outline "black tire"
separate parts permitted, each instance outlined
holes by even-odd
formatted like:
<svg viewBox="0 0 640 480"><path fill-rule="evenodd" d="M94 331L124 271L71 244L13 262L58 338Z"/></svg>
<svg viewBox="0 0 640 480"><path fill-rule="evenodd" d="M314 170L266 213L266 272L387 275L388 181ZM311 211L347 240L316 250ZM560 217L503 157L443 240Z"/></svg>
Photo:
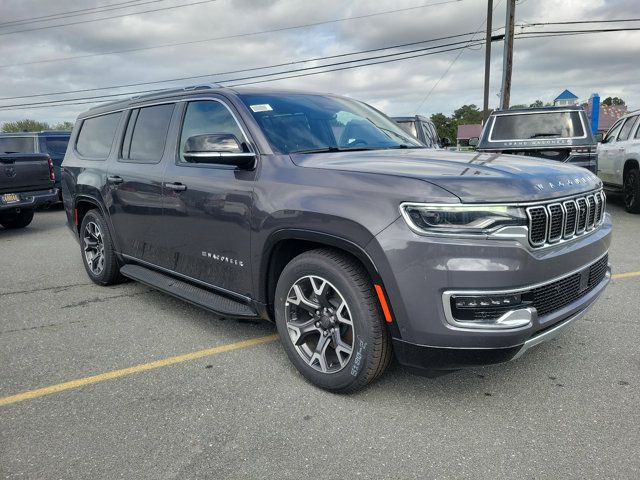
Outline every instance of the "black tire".
<svg viewBox="0 0 640 480"><path fill-rule="evenodd" d="M623 181L623 190L625 209L631 213L640 213L640 170L637 168L632 168L626 171Z"/></svg>
<svg viewBox="0 0 640 480"><path fill-rule="evenodd" d="M349 393L361 389L379 377L387 369L392 357L391 341L371 279L361 264L350 256L331 249L318 249L306 252L294 258L283 270L278 280L274 302L277 329L284 348L290 360L304 377L315 385L332 392ZM300 299L293 297L298 303L291 305L295 285L299 286L307 279L315 279L316 286L324 280L328 284L327 295L334 306L341 302L346 304L340 315L322 317L322 321L314 323L315 327L308 323L318 319L315 307L300 307ZM310 352L323 340L325 329L322 322L330 323L332 318L335 323L327 334L324 363L326 370L320 371L323 365L315 365L301 349L311 344ZM302 330L297 330L295 325L308 324L304 346L295 347L292 335L303 339ZM349 344L351 352L347 358L344 351L337 353L336 338ZM314 297L312 290L308 290L313 301L320 305L325 304L318 296ZM346 312L351 322L351 327L340 320ZM331 354L334 359L329 363Z"/></svg>
<svg viewBox="0 0 640 480"><path fill-rule="evenodd" d="M84 267L89 277L94 283L104 286L111 285L123 282L126 279L120 274L118 261L114 251L112 239L106 223L102 215L98 210L94 209L86 213L81 222L80 235L80 239L81 255ZM90 256L96 261L89 261ZM93 231L93 236L88 232Z"/></svg>
<svg viewBox="0 0 640 480"><path fill-rule="evenodd" d="M32 221L34 216L34 210L20 210L19 212L15 212L5 213L0 214L0 223L4 228L11 229L17 229L24 228L29 225Z"/></svg>

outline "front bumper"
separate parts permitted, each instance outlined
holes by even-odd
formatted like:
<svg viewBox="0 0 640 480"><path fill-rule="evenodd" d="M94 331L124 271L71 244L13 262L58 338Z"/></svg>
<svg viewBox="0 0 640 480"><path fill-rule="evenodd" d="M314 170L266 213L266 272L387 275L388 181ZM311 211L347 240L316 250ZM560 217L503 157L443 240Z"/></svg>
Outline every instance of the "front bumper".
<svg viewBox="0 0 640 480"><path fill-rule="evenodd" d="M499 348L454 348L434 347L426 345L418 345L395 338L393 339L394 351L399 362L406 367L418 374L425 372L441 370L453 370L468 367L501 363L517 359L530 349L555 338L585 315L593 303L593 300L584 308L546 329L538 332L527 340L521 345ZM610 269L598 288L600 293L610 280Z"/></svg>
<svg viewBox="0 0 640 480"><path fill-rule="evenodd" d="M420 368L443 369L482 364L499 363L513 358L536 338L547 338L543 334L575 317L581 316L600 295L610 280L609 267L602 280L577 298L541 316L534 311L529 324L523 327L499 329L461 328L451 323L443 301L447 292L508 291L546 284L565 277L571 273L583 270L605 256L609 248L611 231L610 215L606 215L603 223L593 232L565 243L534 250L517 240L477 239L447 239L417 235L400 219L378 235L367 247L367 251L378 267L393 313L393 333L396 354L401 363Z"/></svg>
<svg viewBox="0 0 640 480"><path fill-rule="evenodd" d="M53 189L16 193L21 201L16 202L6 203L0 200L0 211L9 211L19 209L31 209L56 202L57 202L59 197L57 188L51 188Z"/></svg>

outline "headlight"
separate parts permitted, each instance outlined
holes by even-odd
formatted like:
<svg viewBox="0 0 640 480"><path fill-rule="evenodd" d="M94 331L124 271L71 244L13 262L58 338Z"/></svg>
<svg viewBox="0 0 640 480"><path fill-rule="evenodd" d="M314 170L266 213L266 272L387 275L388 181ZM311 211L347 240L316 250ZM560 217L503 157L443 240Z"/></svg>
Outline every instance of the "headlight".
<svg viewBox="0 0 640 480"><path fill-rule="evenodd" d="M507 226L523 226L528 225L524 209L516 207L496 205L435 205L406 203L401 205L401 210L404 218L412 229L420 233L487 234Z"/></svg>

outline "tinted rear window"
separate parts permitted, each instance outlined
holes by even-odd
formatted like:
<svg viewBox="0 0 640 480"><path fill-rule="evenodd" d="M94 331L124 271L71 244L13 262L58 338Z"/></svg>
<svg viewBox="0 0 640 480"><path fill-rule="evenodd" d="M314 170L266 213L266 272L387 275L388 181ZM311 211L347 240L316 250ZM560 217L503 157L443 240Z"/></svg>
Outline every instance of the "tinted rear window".
<svg viewBox="0 0 640 480"><path fill-rule="evenodd" d="M512 115L500 115L496 116L490 139L492 141L543 139L566 138L583 137L585 133L580 118L580 112L576 111L568 112L546 112Z"/></svg>
<svg viewBox="0 0 640 480"><path fill-rule="evenodd" d="M52 159L60 159L64 157L69 140L69 137L46 137L45 142L46 153L49 154Z"/></svg>
<svg viewBox="0 0 640 480"><path fill-rule="evenodd" d="M154 163L159 162L162 156L170 122L174 108L174 104L165 104L143 108L132 112L127 129L124 143L122 151L122 158L145 163Z"/></svg>
<svg viewBox="0 0 640 480"><path fill-rule="evenodd" d="M0 140L0 153L35 153L35 142L33 137L2 137Z"/></svg>
<svg viewBox="0 0 640 480"><path fill-rule="evenodd" d="M76 148L79 154L85 157L100 159L106 159L110 151L121 114L121 112L119 112L96 117L90 118L83 121L76 145Z"/></svg>

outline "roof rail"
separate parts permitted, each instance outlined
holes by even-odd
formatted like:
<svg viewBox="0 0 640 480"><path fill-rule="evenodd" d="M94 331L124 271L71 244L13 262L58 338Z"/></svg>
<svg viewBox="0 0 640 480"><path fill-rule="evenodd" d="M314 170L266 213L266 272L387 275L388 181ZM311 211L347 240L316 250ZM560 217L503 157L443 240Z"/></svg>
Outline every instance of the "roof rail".
<svg viewBox="0 0 640 480"><path fill-rule="evenodd" d="M194 91L212 89L219 88L223 88L221 84L213 83L209 84L196 85L178 88L172 89L159 90L154 92L143 95L136 95L131 97L131 100L137 100L177 93Z"/></svg>
<svg viewBox="0 0 640 480"><path fill-rule="evenodd" d="M128 98L121 99L110 102L100 104L90 108L89 110L92 110L129 101L135 101L154 98L177 93L187 92L220 88L224 88L223 86L217 83L212 83L210 84L195 85L172 89L166 89L158 90L142 95L135 95Z"/></svg>

